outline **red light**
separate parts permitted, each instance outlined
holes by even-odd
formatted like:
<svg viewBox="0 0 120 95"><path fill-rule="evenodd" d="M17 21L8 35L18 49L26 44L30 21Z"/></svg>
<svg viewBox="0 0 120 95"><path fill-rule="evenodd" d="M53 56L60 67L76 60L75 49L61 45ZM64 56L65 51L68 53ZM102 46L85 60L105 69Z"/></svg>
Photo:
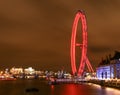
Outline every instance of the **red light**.
<svg viewBox="0 0 120 95"><path fill-rule="evenodd" d="M86 62L89 71L91 72L95 72L94 71L86 55L87 55L87 27L85 14L81 11L78 11L75 17L72 29L71 44L71 52L70 50L71 54L70 53L71 57L71 61L72 73L74 74L77 73L80 77L82 75L84 70L85 64ZM76 43L76 39L77 29L79 19L81 19L82 25L82 43ZM82 52L81 56L80 65L78 70L77 72L76 65L75 52L76 46L79 46Z"/></svg>
<svg viewBox="0 0 120 95"><path fill-rule="evenodd" d="M51 95L54 95L54 85L51 85Z"/></svg>

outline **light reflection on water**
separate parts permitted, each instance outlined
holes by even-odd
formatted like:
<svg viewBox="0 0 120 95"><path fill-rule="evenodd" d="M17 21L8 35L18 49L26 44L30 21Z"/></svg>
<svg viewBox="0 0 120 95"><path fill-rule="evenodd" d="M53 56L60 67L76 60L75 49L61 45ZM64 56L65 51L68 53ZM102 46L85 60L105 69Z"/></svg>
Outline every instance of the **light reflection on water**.
<svg viewBox="0 0 120 95"><path fill-rule="evenodd" d="M120 90L111 88L106 88L105 91L106 89L106 94L109 95L120 95Z"/></svg>
<svg viewBox="0 0 120 95"><path fill-rule="evenodd" d="M51 85L51 89L52 95L120 95L120 90L112 88L105 87L101 87L101 86L89 83L90 84L69 84L55 85Z"/></svg>
<svg viewBox="0 0 120 95"><path fill-rule="evenodd" d="M90 84L65 84L53 85L49 85L45 82L47 81L33 80L19 80L15 81L0 81L0 95L120 95L120 90L111 88L103 87L102 87L98 85L92 84L88 83ZM39 89L39 92L26 92L27 87L28 88L32 88L33 87Z"/></svg>

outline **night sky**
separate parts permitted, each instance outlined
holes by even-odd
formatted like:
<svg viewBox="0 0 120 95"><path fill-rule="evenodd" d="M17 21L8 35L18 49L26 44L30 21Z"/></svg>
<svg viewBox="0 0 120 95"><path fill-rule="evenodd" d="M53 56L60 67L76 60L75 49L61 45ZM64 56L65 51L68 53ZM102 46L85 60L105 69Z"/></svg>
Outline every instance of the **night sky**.
<svg viewBox="0 0 120 95"><path fill-rule="evenodd" d="M70 58L70 43L72 26L75 15L77 11L81 9L85 11L87 19L88 29L88 56L90 61L94 68L98 65L102 57L106 57L109 53L114 54L115 49L120 51L120 41L119 43L120 35L120 0L46 0L9 0L1 0L0 3L0 69L6 68L10 68L14 66L17 67L26 67L31 66L34 68L42 70L59 70L64 67L65 70L70 71L71 71Z"/></svg>

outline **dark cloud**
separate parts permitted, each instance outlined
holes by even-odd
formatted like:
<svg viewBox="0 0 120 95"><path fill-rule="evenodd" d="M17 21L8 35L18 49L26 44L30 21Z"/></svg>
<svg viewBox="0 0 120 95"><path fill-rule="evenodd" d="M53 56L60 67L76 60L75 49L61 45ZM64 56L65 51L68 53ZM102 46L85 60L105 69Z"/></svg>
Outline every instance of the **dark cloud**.
<svg viewBox="0 0 120 95"><path fill-rule="evenodd" d="M96 46L92 47L89 47L89 50L95 53L104 52L110 51L110 48L108 47L98 46L94 47Z"/></svg>

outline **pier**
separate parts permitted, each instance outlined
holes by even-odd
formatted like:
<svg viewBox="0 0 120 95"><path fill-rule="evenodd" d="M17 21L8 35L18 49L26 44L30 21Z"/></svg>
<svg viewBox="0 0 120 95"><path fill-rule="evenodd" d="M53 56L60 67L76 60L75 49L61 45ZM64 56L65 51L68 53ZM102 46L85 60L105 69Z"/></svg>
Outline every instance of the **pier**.
<svg viewBox="0 0 120 95"><path fill-rule="evenodd" d="M89 81L85 79L79 79L75 78L67 79L63 78L57 79L52 78L50 79L49 80L49 84L59 84L63 83L67 84L74 83L85 83Z"/></svg>

